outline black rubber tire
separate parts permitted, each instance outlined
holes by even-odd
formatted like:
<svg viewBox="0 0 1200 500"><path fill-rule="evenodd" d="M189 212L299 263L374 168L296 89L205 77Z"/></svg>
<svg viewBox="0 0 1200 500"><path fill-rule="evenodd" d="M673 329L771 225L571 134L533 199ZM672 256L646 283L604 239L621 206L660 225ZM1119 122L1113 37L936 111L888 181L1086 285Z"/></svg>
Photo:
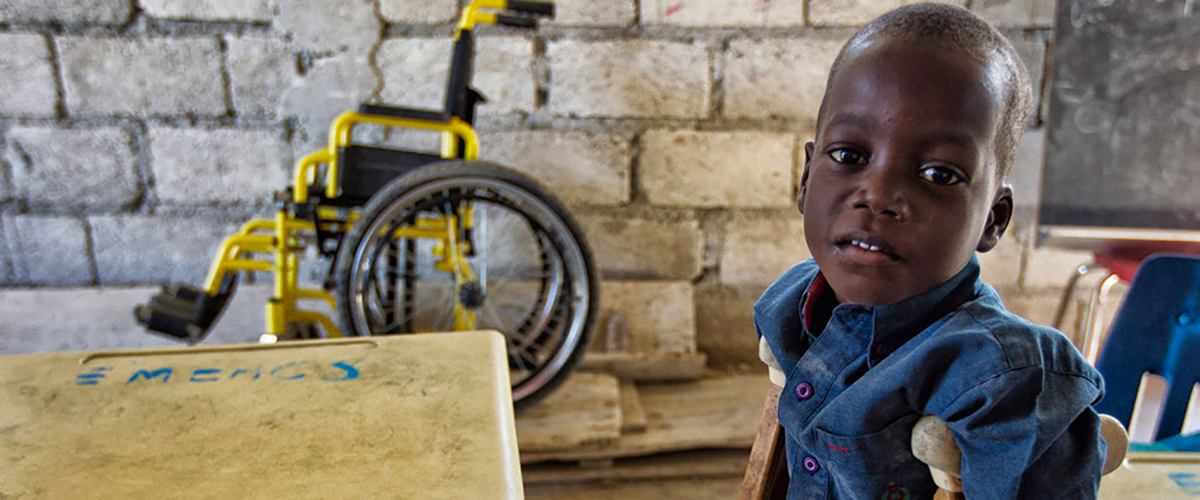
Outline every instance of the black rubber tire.
<svg viewBox="0 0 1200 500"><path fill-rule="evenodd" d="M558 353L564 347L560 343L550 355L550 359L561 363L553 373L543 374L547 366L543 365L522 380L513 380L514 405L520 409L546 396L564 382L587 350L599 302L599 286L590 250L578 225L561 204L533 180L508 168L486 163L446 160L417 169L392 181L373 196L363 208L360 218L345 235L334 263L338 317L345 335L372 335L378 332L363 331L358 327L367 320L356 321L355 283L356 261L364 257L360 251L370 227L389 210L394 212L399 199L430 188L431 183L439 183L441 189L448 185L470 186L474 181L496 184L526 195L524 199L535 202L554 217L553 223L562 231L548 231L545 236L550 236L557 248L574 249L581 263L582 276L566 276L569 285L561 300L571 301L572 294L585 292L586 296L577 307L564 306L571 310L571 318L561 323L572 324L575 315L583 314L582 326L568 353ZM509 206L529 222L534 221L528 213ZM577 280L586 280L586 287L578 287ZM537 387L525 386L532 381L536 381Z"/></svg>

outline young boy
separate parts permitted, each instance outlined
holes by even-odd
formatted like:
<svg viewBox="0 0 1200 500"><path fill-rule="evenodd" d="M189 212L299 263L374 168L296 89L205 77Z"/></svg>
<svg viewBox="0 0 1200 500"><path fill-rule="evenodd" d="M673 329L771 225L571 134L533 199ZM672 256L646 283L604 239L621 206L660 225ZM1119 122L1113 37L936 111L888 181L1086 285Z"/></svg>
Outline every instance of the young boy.
<svg viewBox="0 0 1200 500"><path fill-rule="evenodd" d="M1013 213L1012 189L1004 184L1032 104L1029 77L1011 45L999 33L965 9L938 4L918 4L892 11L863 28L844 46L832 68L819 114L815 141L807 143L799 207L804 216L804 236L814 258L790 269L766 291L755 307L756 328L786 377L778 415L784 428L790 476L789 499L931 499L935 490L928 467L911 455L910 430L921 415L935 415L948 423L962 452L962 481L969 500L1008 499L1095 498L1105 451L1097 414L1090 408L1103 394L1103 380L1061 333L1028 322L1006 311L995 291L979 281L979 265L973 254L995 248Z"/></svg>

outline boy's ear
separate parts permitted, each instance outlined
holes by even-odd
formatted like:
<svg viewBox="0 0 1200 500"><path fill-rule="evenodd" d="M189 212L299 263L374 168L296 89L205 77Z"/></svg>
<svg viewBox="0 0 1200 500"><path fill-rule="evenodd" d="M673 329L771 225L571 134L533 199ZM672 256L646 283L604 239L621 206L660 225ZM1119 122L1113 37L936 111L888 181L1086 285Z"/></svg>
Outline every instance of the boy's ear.
<svg viewBox="0 0 1200 500"><path fill-rule="evenodd" d="M1011 186L1004 184L1001 189L988 214L983 233L977 246L977 251L981 253L988 252L996 246L1006 230L1012 218L1014 209L1013 202L1013 192Z"/></svg>
<svg viewBox="0 0 1200 500"><path fill-rule="evenodd" d="M807 189L807 181L809 177L809 166L815 150L815 145L813 141L807 141L804 147L805 160L797 203L798 209L802 215L804 212L804 205Z"/></svg>

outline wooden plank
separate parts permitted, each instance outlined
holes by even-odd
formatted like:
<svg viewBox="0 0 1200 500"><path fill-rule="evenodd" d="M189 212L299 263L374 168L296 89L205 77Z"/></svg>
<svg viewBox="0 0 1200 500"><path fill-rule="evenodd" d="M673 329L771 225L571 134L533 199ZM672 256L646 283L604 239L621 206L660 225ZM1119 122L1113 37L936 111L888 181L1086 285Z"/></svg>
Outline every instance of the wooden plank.
<svg viewBox="0 0 1200 500"><path fill-rule="evenodd" d="M644 431L646 427L646 417L644 408L641 403L640 397L635 382L628 380L622 380L620 383L621 414L622 418L621 433L640 432Z"/></svg>
<svg viewBox="0 0 1200 500"><path fill-rule="evenodd" d="M689 451L613 460L613 466L605 468L586 467L569 463L551 462L523 466L522 476L526 486L543 484L602 481L655 480L693 478L725 478L740 477L747 468L747 452L743 448L742 449L712 450Z"/></svg>
<svg viewBox="0 0 1200 500"><path fill-rule="evenodd" d="M523 410L517 415L516 424L518 441L521 452L568 449L591 443L612 441L620 436L622 418L619 380L612 375L600 373L575 373L545 399Z"/></svg>
<svg viewBox="0 0 1200 500"><path fill-rule="evenodd" d="M685 381L698 380L703 377L706 361L706 355L702 353L641 353L619 352L614 353L588 352L580 363L579 369L583 371L596 371L610 373L624 380L645 381Z"/></svg>
<svg viewBox="0 0 1200 500"><path fill-rule="evenodd" d="M635 481L611 483L581 483L533 485L525 490L525 500L610 500L614 499L627 500L728 500L736 495L738 487L738 478L702 478L700 479L681 479L657 481Z"/></svg>
<svg viewBox="0 0 1200 500"><path fill-rule="evenodd" d="M665 452L711 448L748 448L752 445L763 400L771 383L763 375L737 375L685 383L639 385L639 392L647 417L647 426L645 432L625 434L613 441L582 446L578 448L553 452L522 452L522 463L528 464L552 460L592 460L647 455Z"/></svg>
<svg viewBox="0 0 1200 500"><path fill-rule="evenodd" d="M382 499L387 498L441 499L520 498L522 490L503 337L497 333L466 332L195 348L0 356L0 488L0 498L79 499L171 498L181 500L324 498Z"/></svg>
<svg viewBox="0 0 1200 500"><path fill-rule="evenodd" d="M778 403L782 388L773 385L768 391L763 407L753 445L743 479L739 500L766 500L785 497L787 473L783 439L783 430L778 420ZM784 480L782 489L777 481L781 474Z"/></svg>

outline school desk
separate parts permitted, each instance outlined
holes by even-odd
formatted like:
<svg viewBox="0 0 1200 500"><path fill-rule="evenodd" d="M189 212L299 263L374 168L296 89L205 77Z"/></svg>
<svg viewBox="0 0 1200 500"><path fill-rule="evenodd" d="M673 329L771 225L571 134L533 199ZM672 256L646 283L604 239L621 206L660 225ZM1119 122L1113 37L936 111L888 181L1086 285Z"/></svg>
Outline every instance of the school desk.
<svg viewBox="0 0 1200 500"><path fill-rule="evenodd" d="M519 499L523 498L507 361L502 337L496 332L465 332L195 348L0 356L0 498L61 499L268 499L291 498L348 499Z"/></svg>

